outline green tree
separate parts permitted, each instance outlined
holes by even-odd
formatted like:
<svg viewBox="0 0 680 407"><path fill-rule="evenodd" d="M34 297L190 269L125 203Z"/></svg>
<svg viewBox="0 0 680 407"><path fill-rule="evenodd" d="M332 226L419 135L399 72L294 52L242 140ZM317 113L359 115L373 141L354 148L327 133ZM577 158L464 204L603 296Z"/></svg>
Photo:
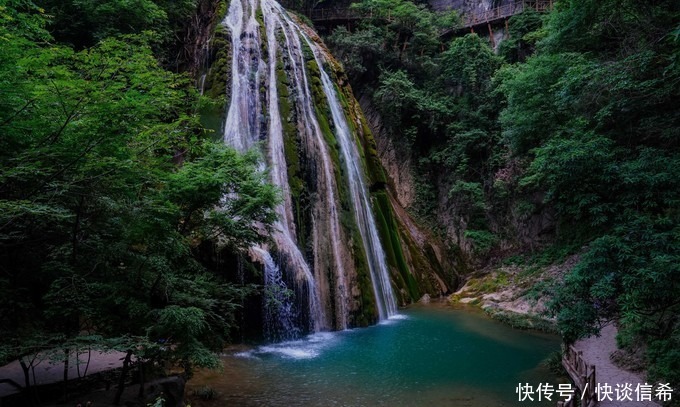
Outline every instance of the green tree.
<svg viewBox="0 0 680 407"><path fill-rule="evenodd" d="M189 78L163 70L150 49L148 36L129 36L103 39L97 46L77 52L68 47L50 44L44 28L43 10L27 2L16 1L0 9L0 93L4 95L0 102L0 261L0 334L4 338L0 352L3 361L83 345L127 351L126 368L134 355L143 360L163 358L180 363L189 374L193 366L215 366L218 361L215 351L222 349L232 326L236 300L247 288L234 286L196 260L197 245L209 241L234 253L264 239L278 200L277 191L265 181L265 174L257 170L259 157L253 153L242 155L219 144L212 144L194 112L198 97Z"/></svg>
<svg viewBox="0 0 680 407"><path fill-rule="evenodd" d="M545 202L556 209L562 232L579 228L585 232L585 251L580 262L557 289L551 308L567 342L598 332L602 322L619 321L619 343L623 346L646 345L651 379L680 383L678 352L666 351L676 345L679 329L677 255L679 186L678 181L680 115L674 105L679 95L680 71L677 61L680 45L675 33L680 10L677 4L665 1L655 2L573 0L561 3L548 21L544 38L536 44L537 54L522 64L506 69L501 88L507 96L508 105L501 115L503 133L515 156L527 161L528 169L519 185L529 190L545 192Z"/></svg>

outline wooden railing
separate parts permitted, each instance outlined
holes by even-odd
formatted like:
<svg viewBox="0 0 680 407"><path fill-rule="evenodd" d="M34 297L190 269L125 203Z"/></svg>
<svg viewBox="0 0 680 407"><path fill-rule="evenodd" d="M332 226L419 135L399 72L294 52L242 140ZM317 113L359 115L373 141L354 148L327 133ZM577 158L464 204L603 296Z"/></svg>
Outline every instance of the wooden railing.
<svg viewBox="0 0 680 407"><path fill-rule="evenodd" d="M493 9L480 11L469 14L462 15L462 26L454 29L446 30L444 34L460 29L471 28L477 25L494 22L500 20L505 19L529 9L532 9L538 12L546 12L551 10L553 6L553 0L515 0L513 3L507 4ZM350 8L320 8L316 9L308 10L307 15L313 22L326 22L336 20L355 20L369 18L380 18L388 21L392 21L390 13L374 12L366 12L360 11Z"/></svg>
<svg viewBox="0 0 680 407"><path fill-rule="evenodd" d="M516 1L513 3L503 5L489 10L481 11L470 14L462 15L462 28L469 28L480 24L493 22L499 20L505 19L529 9L539 12L546 12L551 10L553 6L553 0L526 0L522 1Z"/></svg>
<svg viewBox="0 0 680 407"><path fill-rule="evenodd" d="M562 359L562 365L568 373L578 389L580 394L581 406L586 407L594 407L597 402L596 388L597 384L596 379L596 370L595 365L588 365L582 355L582 351L577 351L573 346L569 346L566 351ZM558 407L575 407L576 403L577 395L574 395L568 402L558 401Z"/></svg>

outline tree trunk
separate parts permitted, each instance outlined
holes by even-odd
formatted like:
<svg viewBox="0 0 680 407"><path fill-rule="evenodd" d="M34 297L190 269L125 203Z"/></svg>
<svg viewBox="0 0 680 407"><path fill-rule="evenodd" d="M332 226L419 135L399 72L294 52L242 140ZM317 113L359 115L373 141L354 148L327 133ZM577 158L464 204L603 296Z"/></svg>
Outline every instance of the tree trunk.
<svg viewBox="0 0 680 407"><path fill-rule="evenodd" d="M63 381L63 400L65 403L68 399L68 378L69 360L70 350L68 349L64 349L64 358Z"/></svg>
<svg viewBox="0 0 680 407"><path fill-rule="evenodd" d="M145 364L140 359L138 362L139 368L138 366L139 380L139 388L138 397L139 399L143 399L145 395Z"/></svg>
<svg viewBox="0 0 680 407"><path fill-rule="evenodd" d="M71 246L72 244L71 262L72 266L76 264L78 252L78 234L80 226L80 221L82 213L82 209L84 205L84 196L81 196L76 210L76 217L74 221L72 232L72 239Z"/></svg>
<svg viewBox="0 0 680 407"><path fill-rule="evenodd" d="M25 362L23 358L19 358L20 365L24 374L25 388L27 389L31 387L29 371L29 367Z"/></svg>
<svg viewBox="0 0 680 407"><path fill-rule="evenodd" d="M125 357L121 373L119 380L118 389L117 389L113 403L115 405L120 405L120 400L124 390L126 377L129 370L129 367L132 354L132 350L128 350Z"/></svg>
<svg viewBox="0 0 680 407"><path fill-rule="evenodd" d="M20 365L22 369L24 375L25 387L24 386L25 397L27 397L29 401L31 406L36 406L36 397L34 391L32 384L31 386L29 371L30 373L30 365L27 365L22 356L19 359Z"/></svg>

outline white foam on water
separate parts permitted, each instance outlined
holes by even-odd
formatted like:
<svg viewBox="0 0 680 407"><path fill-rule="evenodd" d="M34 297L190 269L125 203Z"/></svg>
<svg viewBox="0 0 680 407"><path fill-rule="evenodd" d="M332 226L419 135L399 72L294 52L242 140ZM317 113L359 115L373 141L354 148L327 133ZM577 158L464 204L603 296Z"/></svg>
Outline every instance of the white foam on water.
<svg viewBox="0 0 680 407"><path fill-rule="evenodd" d="M312 334L307 337L306 340L313 343L324 342L326 342L332 340L336 338L336 334L332 332L317 332L319 333Z"/></svg>
<svg viewBox="0 0 680 407"><path fill-rule="evenodd" d="M254 355L254 351L252 350L248 350L250 351L246 351L235 353L233 356L240 358L249 359L259 359L258 357Z"/></svg>
<svg viewBox="0 0 680 407"><path fill-rule="evenodd" d="M286 359L301 360L306 360L313 359L318 357L342 340L342 335L349 333L359 332L365 329L374 329L375 327L347 329L342 331L328 332L317 332L309 335L301 339L297 340L271 344L261 346L255 349L236 353L232 355L239 358L254 359L260 360L263 357L278 357ZM401 314L395 314L386 319L379 322L378 326L391 325L396 324L404 320L409 320L411 317Z"/></svg>
<svg viewBox="0 0 680 407"><path fill-rule="evenodd" d="M270 346L266 346L259 349L259 352L271 354L276 354L281 356L285 358L298 359L312 359L319 356L320 352L314 349L307 349L291 346L292 347Z"/></svg>
<svg viewBox="0 0 680 407"><path fill-rule="evenodd" d="M398 323L400 321L407 320L411 318L407 316L402 314L393 314L395 315L391 315L386 319L379 321L378 325L390 325Z"/></svg>
<svg viewBox="0 0 680 407"><path fill-rule="evenodd" d="M272 356L298 360L312 359L317 357L338 342L339 339L336 332L320 332L311 334L300 340L281 342L283 343L265 345L261 346L256 349L235 354L238 357L259 359L259 356Z"/></svg>

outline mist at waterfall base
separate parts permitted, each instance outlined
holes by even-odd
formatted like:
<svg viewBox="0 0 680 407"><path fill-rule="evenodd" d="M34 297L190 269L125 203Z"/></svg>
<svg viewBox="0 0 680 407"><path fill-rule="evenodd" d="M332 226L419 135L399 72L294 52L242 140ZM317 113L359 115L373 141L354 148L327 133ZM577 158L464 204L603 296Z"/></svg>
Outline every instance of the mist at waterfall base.
<svg viewBox="0 0 680 407"><path fill-rule="evenodd" d="M436 304L413 306L395 317L372 327L335 332L314 333L300 340L230 351L223 358L224 372L200 372L189 384L189 391L206 385L218 392L214 405L263 406L419 406L493 407L527 405L518 401L515 389L519 382L532 384L548 383L558 388L558 380L543 363L549 354L560 349L560 340L557 336L513 329L473 311L456 309ZM556 392L551 402L532 401L531 405L555 406Z"/></svg>

